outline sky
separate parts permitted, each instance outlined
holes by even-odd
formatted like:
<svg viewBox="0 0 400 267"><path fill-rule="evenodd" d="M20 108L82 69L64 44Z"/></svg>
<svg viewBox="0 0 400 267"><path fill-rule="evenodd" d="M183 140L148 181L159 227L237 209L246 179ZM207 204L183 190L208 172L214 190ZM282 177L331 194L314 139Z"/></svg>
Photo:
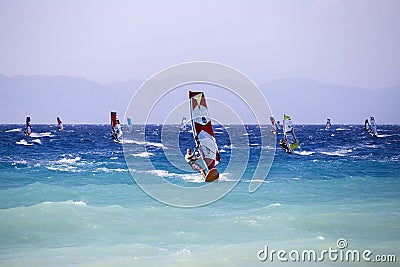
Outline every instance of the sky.
<svg viewBox="0 0 400 267"><path fill-rule="evenodd" d="M144 80L168 66L190 61L214 61L229 65L242 71L258 84L281 78L292 77L312 79L324 83L354 86L369 89L377 89L400 85L400 15L400 0L314 0L288 1L284 0L216 1L181 1L177 0L161 1L88 1L64 0L10 1L0 0L0 73L10 76L21 74L26 75L40 74L77 76L101 83L124 81L134 78Z"/></svg>

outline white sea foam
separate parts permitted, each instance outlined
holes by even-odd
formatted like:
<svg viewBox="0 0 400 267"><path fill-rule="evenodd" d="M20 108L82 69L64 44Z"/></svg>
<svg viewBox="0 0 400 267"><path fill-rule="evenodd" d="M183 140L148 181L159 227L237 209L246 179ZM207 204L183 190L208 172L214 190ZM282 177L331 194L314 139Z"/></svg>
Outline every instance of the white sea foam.
<svg viewBox="0 0 400 267"><path fill-rule="evenodd" d="M42 144L41 140L39 139L36 139L32 140L33 143Z"/></svg>
<svg viewBox="0 0 400 267"><path fill-rule="evenodd" d="M127 144L133 144L144 145L158 147L165 149L169 149L161 143L150 142L144 141L140 141L125 139L121 141L122 143Z"/></svg>
<svg viewBox="0 0 400 267"><path fill-rule="evenodd" d="M320 235L316 237L318 240L325 240L325 237L321 235Z"/></svg>
<svg viewBox="0 0 400 267"><path fill-rule="evenodd" d="M219 151L220 153L224 153L227 152L223 149L220 149Z"/></svg>
<svg viewBox="0 0 400 267"><path fill-rule="evenodd" d="M337 128L336 131L344 131L348 129L341 128Z"/></svg>
<svg viewBox="0 0 400 267"><path fill-rule="evenodd" d="M161 170L157 169L159 170L153 170L145 171L145 173L165 178L176 178L181 179L187 182L198 183L204 183L204 179L200 173L196 172L184 174L180 174L169 172L165 170ZM222 173L219 178L218 181L236 181L234 180L230 180L228 177L228 173Z"/></svg>
<svg viewBox="0 0 400 267"><path fill-rule="evenodd" d="M111 161L112 160L118 159L118 157L110 157Z"/></svg>
<svg viewBox="0 0 400 267"><path fill-rule="evenodd" d="M315 152L311 151L299 151L301 152L297 151L294 151L292 152L298 155L307 156L315 154Z"/></svg>
<svg viewBox="0 0 400 267"><path fill-rule="evenodd" d="M13 132L21 132L21 128L16 128L14 129L7 130L4 132L8 133Z"/></svg>
<svg viewBox="0 0 400 267"><path fill-rule="evenodd" d="M78 157L74 157L76 158L62 158L62 159L58 161L58 163L65 164L73 164L80 160L82 158Z"/></svg>
<svg viewBox="0 0 400 267"><path fill-rule="evenodd" d="M266 206L268 207L266 208L273 207L279 207L283 205L280 203L274 203Z"/></svg>
<svg viewBox="0 0 400 267"><path fill-rule="evenodd" d="M328 152L330 151L327 151L323 152L325 151L320 152L320 153L330 156L340 156L342 157L349 153L350 153L354 150L350 149L339 149L339 150Z"/></svg>
<svg viewBox="0 0 400 267"><path fill-rule="evenodd" d="M127 172L130 170L126 169L118 168L114 169L103 167L99 168L97 168L92 172L104 172L108 173L113 172Z"/></svg>
<svg viewBox="0 0 400 267"><path fill-rule="evenodd" d="M30 146L34 144L30 143L29 143L25 140L23 139L17 142L16 143L16 144L21 145Z"/></svg>
<svg viewBox="0 0 400 267"><path fill-rule="evenodd" d="M35 138L49 137L53 137L51 136L51 132L44 132L42 133L32 133L30 136L30 137Z"/></svg>
<svg viewBox="0 0 400 267"><path fill-rule="evenodd" d="M153 153L147 152L143 152L139 153L131 154L132 156L137 157L147 158L154 155Z"/></svg>
<svg viewBox="0 0 400 267"><path fill-rule="evenodd" d="M47 166L45 167L49 170L57 171L68 172L72 172L74 173L79 172L83 172L83 170L80 170L73 166L68 166L62 165L56 166L52 165L54 166Z"/></svg>

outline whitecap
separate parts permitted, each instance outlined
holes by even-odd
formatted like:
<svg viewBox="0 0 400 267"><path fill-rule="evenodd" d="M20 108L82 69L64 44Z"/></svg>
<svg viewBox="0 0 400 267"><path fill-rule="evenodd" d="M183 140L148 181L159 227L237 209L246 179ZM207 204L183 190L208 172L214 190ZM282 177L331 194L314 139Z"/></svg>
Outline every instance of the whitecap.
<svg viewBox="0 0 400 267"><path fill-rule="evenodd" d="M29 143L25 140L23 139L17 142L16 143L16 144L21 145L30 146L34 144L30 143Z"/></svg>
<svg viewBox="0 0 400 267"><path fill-rule="evenodd" d="M8 133L13 132L21 132L21 129L20 128L17 128L13 129L7 130L4 132Z"/></svg>
<svg viewBox="0 0 400 267"><path fill-rule="evenodd" d="M73 164L80 160L82 158L78 157L74 157L76 158L63 158L57 162L64 164Z"/></svg>
<svg viewBox="0 0 400 267"><path fill-rule="evenodd" d="M268 207L266 208L273 207L279 207L283 205L280 203L274 203L266 206Z"/></svg>
<svg viewBox="0 0 400 267"><path fill-rule="evenodd" d="M122 143L127 144L133 144L144 145L158 147L165 149L169 149L161 143L150 142L144 141L140 141L125 139L121 141Z"/></svg>
<svg viewBox="0 0 400 267"><path fill-rule="evenodd" d="M299 151L301 152L297 151L294 151L292 152L298 155L307 156L312 155L316 152L310 151Z"/></svg>
<svg viewBox="0 0 400 267"><path fill-rule="evenodd" d="M42 144L41 140L39 139L36 139L32 140L33 143Z"/></svg>
<svg viewBox="0 0 400 267"><path fill-rule="evenodd" d="M130 154L135 157L140 157L147 158L154 155L153 153L147 152L140 152L142 153Z"/></svg>
<svg viewBox="0 0 400 267"><path fill-rule="evenodd" d="M49 137L53 137L51 136L51 132L45 132L41 133L31 133L30 137L35 138Z"/></svg>
<svg viewBox="0 0 400 267"><path fill-rule="evenodd" d="M330 156L338 156L342 157L349 153L350 153L354 150L350 149L339 149L341 150L331 151L332 152L327 151L323 152L325 151L320 152L320 153Z"/></svg>

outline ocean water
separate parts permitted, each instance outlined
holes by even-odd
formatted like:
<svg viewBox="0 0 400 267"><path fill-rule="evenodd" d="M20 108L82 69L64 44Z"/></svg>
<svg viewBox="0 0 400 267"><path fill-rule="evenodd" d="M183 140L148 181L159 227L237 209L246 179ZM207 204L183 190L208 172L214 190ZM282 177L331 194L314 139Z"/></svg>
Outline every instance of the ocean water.
<svg viewBox="0 0 400 267"><path fill-rule="evenodd" d="M220 183L232 184L233 190L217 201L197 208L177 208L160 202L143 192L132 177L146 172L176 185L194 187L203 185L200 175L190 171L181 154L186 148L195 146L190 132L179 132L177 126L150 125L146 128L146 143L136 142L125 133L125 142L131 141L132 149L125 158L122 144L110 140L108 125L65 125L64 131L58 132L55 125L33 125L33 137L24 137L22 125L0 125L0 266L267 266L288 265L275 257L260 261L257 254L267 246L269 250L321 250L332 248L340 250L337 245L338 239L346 239L348 249L371 250L374 255L395 255L399 262L400 252L400 125L383 125L378 127L379 137L374 139L364 131L362 125L335 125L329 130L324 130L324 126L295 125L301 149L290 156L277 147L271 168L265 180L256 192L249 194L249 182L257 166L260 153L259 128L250 124L245 135L249 142L250 154L243 177L235 167L226 172L233 148L225 127L215 127L215 132L222 160L218 168L222 174ZM346 262L326 259L310 265L318 266L327 265L376 266L377 262ZM177 147L167 141L169 134L180 137ZM153 163L154 170L144 169L146 159ZM289 259L289 264L309 266L309 262L294 262ZM167 151L172 151L174 164L165 155ZM126 161L133 162L134 167L129 172ZM161 139L163 130L167 139ZM385 263L393 267L397 263ZM269 168L260 164L258 168ZM143 148L135 151L135 146Z"/></svg>

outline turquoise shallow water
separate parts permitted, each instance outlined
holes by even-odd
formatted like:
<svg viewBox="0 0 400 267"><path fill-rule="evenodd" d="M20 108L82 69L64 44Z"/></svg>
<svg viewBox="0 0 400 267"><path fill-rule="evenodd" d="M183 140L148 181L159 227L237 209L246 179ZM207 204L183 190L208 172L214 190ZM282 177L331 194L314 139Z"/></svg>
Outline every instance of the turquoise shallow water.
<svg viewBox="0 0 400 267"><path fill-rule="evenodd" d="M400 174L400 126L379 126L379 138L373 138L363 131L362 126L352 125L333 126L331 130L325 131L322 126L296 126L301 149L297 154L289 155L277 148L271 170L260 188L254 193L248 193L249 181L257 163L259 152L258 128L250 125L248 130L251 153L247 171L233 190L220 200L201 207L188 209L172 207L157 201L142 191L132 178L125 162L122 146L109 140L109 126L79 125L66 125L64 132L57 132L55 126L34 125L35 138L24 138L20 125L0 125L0 262L2 266L114 266L118 264L128 266L245 266L285 265L277 260L261 262L257 258L257 252L268 245L269 249L312 249L319 251L330 247L337 248L336 241L345 237L349 249L370 250L377 254L395 254L399 258L400 240ZM153 125L148 128L147 154L132 152L129 157L137 165L132 175L140 175L143 160L151 159L155 167L151 174L181 186L199 186L201 179L197 174L171 166L163 153L169 148L160 139L161 126ZM231 146L224 130L218 129L216 134L223 161L219 167L222 172L228 165ZM179 150L194 145L190 133L180 133ZM235 172L223 175L221 183L234 184L239 178ZM326 260L315 265L337 266L343 263ZM376 265L360 261L352 266ZM176 127L165 127L165 131L176 131ZM160 185L155 182L152 186L156 190Z"/></svg>

